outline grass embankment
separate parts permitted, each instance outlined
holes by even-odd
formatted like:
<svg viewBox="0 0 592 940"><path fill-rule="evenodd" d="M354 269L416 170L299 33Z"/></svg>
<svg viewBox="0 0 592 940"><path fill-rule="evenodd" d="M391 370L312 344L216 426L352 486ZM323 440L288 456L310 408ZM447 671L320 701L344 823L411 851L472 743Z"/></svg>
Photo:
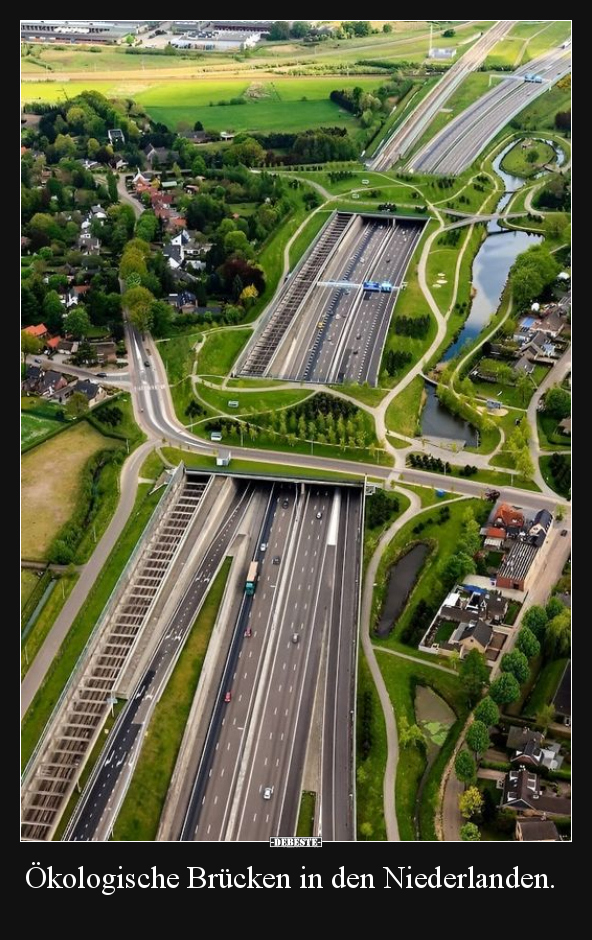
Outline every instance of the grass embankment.
<svg viewBox="0 0 592 940"><path fill-rule="evenodd" d="M366 566L372 556L383 533L406 511L410 504L410 499L402 493L385 491L385 495L392 504L391 510L388 517L384 522L377 526L370 528L368 524L368 508L366 512L364 536L364 565ZM373 496L369 496L366 500L372 500ZM398 502L398 509L394 508Z"/></svg>
<svg viewBox="0 0 592 940"><path fill-rule="evenodd" d="M371 407L376 407L382 400L388 392L388 389L380 388L374 388L367 385L360 385L353 383L339 386L328 386L329 389L333 389L342 393L358 401Z"/></svg>
<svg viewBox="0 0 592 940"><path fill-rule="evenodd" d="M206 597L164 691L156 707L146 735L129 789L114 827L113 836L114 841L155 841L162 811L205 658L210 638L222 599L232 561L230 557L225 559Z"/></svg>
<svg viewBox="0 0 592 940"><path fill-rule="evenodd" d="M332 210L329 206L327 210L320 210L312 215L302 230L291 245L289 252L289 259L290 269L293 269L310 245L316 236L327 222Z"/></svg>
<svg viewBox="0 0 592 940"><path fill-rule="evenodd" d="M402 719L406 718L410 726L416 722L414 702L416 685L424 685L430 687L447 702L458 718L449 731L426 780L419 809L420 841L437 841L434 818L437 807L439 786L442 774L468 713L468 707L464 690L457 675L433 669L427 664L405 660L377 650L376 656L392 702L399 732L402 726ZM419 785L426 766L424 754L420 749L413 746L399 749L395 792L400 841L416 841L414 822Z"/></svg>
<svg viewBox="0 0 592 940"><path fill-rule="evenodd" d="M23 719L21 743L22 763L26 764L46 724L55 705L74 669L79 656L92 630L97 622L121 572L142 534L152 514L164 491L160 490L151 496L147 495L152 484L142 484L138 488L134 509L123 531L97 580L90 590L84 606L75 619L66 637L48 670L45 678Z"/></svg>
<svg viewBox="0 0 592 940"><path fill-rule="evenodd" d="M199 398L208 404L215 411L239 418L251 417L257 414L284 409L299 403L315 393L311 390L304 390L292 389L246 392L222 390L215 389L201 383L195 388ZM229 407L229 401L238 402L238 407Z"/></svg>
<svg viewBox="0 0 592 940"><path fill-rule="evenodd" d="M404 435L408 437L413 437L421 433L420 426L420 415L425 399L424 382L421 376L416 376L399 395L393 399L386 410L385 421L387 429Z"/></svg>
<svg viewBox="0 0 592 940"><path fill-rule="evenodd" d="M34 623L27 634L22 640L21 663L21 679L25 676L75 585L78 578L76 574L60 576L52 591L47 598Z"/></svg>
<svg viewBox="0 0 592 940"><path fill-rule="evenodd" d="M21 613L29 598L39 583L39 576L36 571L23 569L21 571Z"/></svg>
<svg viewBox="0 0 592 940"><path fill-rule="evenodd" d="M541 670L535 685L523 709L523 714L527 717L535 717L542 707L551 702L556 692L568 661L567 657L546 663Z"/></svg>
<svg viewBox="0 0 592 940"><path fill-rule="evenodd" d="M358 673L357 700L356 760L356 779L357 825L358 839L370 841L386 841L386 828L384 816L383 785L387 751L386 728L381 703L364 654L360 651Z"/></svg>
<svg viewBox="0 0 592 940"><path fill-rule="evenodd" d="M296 835L307 837L312 836L314 831L314 825L316 801L316 794L311 791L302 791L301 800Z"/></svg>
<svg viewBox="0 0 592 940"><path fill-rule="evenodd" d="M405 482L403 473L399 478L400 485L405 488L417 494L420 499L422 508L428 508L432 506L446 501L450 499L458 498L458 494L447 492L443 496L439 497L436 492L436 488L432 486L422 486Z"/></svg>
<svg viewBox="0 0 592 940"><path fill-rule="evenodd" d="M513 472L507 473L503 471L484 469L478 469L476 473L472 474L468 477L461 473L463 466L454 464L450 464L451 471L446 473L437 469L430 469L429 472L440 473L445 477L449 478L460 478L505 487L509 487L514 486L520 489L527 489L540 493L540 489L534 481L520 479L517 472ZM470 465L470 456L468 456L467 461Z"/></svg>
<svg viewBox="0 0 592 940"><path fill-rule="evenodd" d="M209 472L217 469L221 472L261 474L273 476L292 476L297 478L362 480L364 475L337 471L304 467L291 467L287 465L237 459L233 457L227 471L223 468L216 468L216 457L203 455L168 447L162 447L162 453L164 458L169 461L171 465L178 465L182 460L189 469L202 469Z"/></svg>

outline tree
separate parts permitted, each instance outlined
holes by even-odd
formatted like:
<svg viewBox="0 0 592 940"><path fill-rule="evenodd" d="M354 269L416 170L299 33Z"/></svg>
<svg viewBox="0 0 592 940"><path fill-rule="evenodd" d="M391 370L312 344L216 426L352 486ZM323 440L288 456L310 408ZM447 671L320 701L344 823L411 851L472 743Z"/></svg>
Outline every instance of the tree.
<svg viewBox="0 0 592 940"><path fill-rule="evenodd" d="M194 130L195 132L199 132L204 130L202 122L198 120L198 121L195 122L194 126Z"/></svg>
<svg viewBox="0 0 592 940"><path fill-rule="evenodd" d="M41 350L43 345L40 339L24 330L21 333L21 351L23 354L25 364L26 364L27 356L38 354Z"/></svg>
<svg viewBox="0 0 592 940"><path fill-rule="evenodd" d="M311 27L309 23L305 21L296 21L292 24L291 31L291 36L297 39L301 39L308 35L311 31Z"/></svg>
<svg viewBox="0 0 592 940"><path fill-rule="evenodd" d="M241 231L230 231L224 238L224 250L228 255L240 252L245 259L253 256L253 250L245 233Z"/></svg>
<svg viewBox="0 0 592 940"><path fill-rule="evenodd" d="M545 634L544 643L544 648L545 656L551 659L561 658L569 656L571 649L571 613L569 609L565 608L563 612L554 617L549 623Z"/></svg>
<svg viewBox="0 0 592 940"><path fill-rule="evenodd" d="M257 288L253 285L249 285L241 291L239 299L246 310L250 309L259 295Z"/></svg>
<svg viewBox="0 0 592 940"><path fill-rule="evenodd" d="M360 833L366 841L372 840L374 830L370 822L366 821L360 824Z"/></svg>
<svg viewBox="0 0 592 940"><path fill-rule="evenodd" d="M461 841L471 841L476 842L481 841L481 836L479 828L473 823L468 822L460 828Z"/></svg>
<svg viewBox="0 0 592 940"><path fill-rule="evenodd" d="M107 172L107 183L109 198L112 203L118 202L117 179L114 173L110 169Z"/></svg>
<svg viewBox="0 0 592 940"><path fill-rule="evenodd" d="M496 724L499 718L499 708L490 696L486 696L479 702L474 711L474 715L475 719L481 722L488 728L491 726Z"/></svg>
<svg viewBox="0 0 592 940"><path fill-rule="evenodd" d="M524 448L515 455L515 466L521 480L527 481L532 479L534 472L534 466L529 452L527 448Z"/></svg>
<svg viewBox="0 0 592 940"><path fill-rule="evenodd" d="M288 22L284 21L277 21L272 24L266 38L270 41L283 41L290 38L290 27Z"/></svg>
<svg viewBox="0 0 592 940"><path fill-rule="evenodd" d="M459 673L461 683L465 690L469 701L473 704L479 700L483 688L487 683L489 679L489 672L484 655L475 650L471 650L467 655L462 662Z"/></svg>
<svg viewBox="0 0 592 940"><path fill-rule="evenodd" d="M502 673L509 673L513 675L520 685L524 684L528 678L530 671L526 655L517 648L511 652L507 653L502 656L501 664L500 668Z"/></svg>
<svg viewBox="0 0 592 940"><path fill-rule="evenodd" d="M88 335L91 325L89 316L84 307L79 305L70 310L64 320L64 326L66 333L77 339Z"/></svg>
<svg viewBox="0 0 592 940"><path fill-rule="evenodd" d="M548 623L548 617L544 608L538 605L534 605L525 612L522 621L522 626L531 630L539 641L543 639Z"/></svg>
<svg viewBox="0 0 592 940"><path fill-rule="evenodd" d="M469 819L480 814L482 808L483 802L481 794L479 790L475 785L467 789L459 798L459 807L461 814L464 818Z"/></svg>
<svg viewBox="0 0 592 940"><path fill-rule="evenodd" d="M552 596L549 600L545 608L545 610L549 620L551 620L558 615L565 611L565 606L557 596Z"/></svg>
<svg viewBox="0 0 592 940"><path fill-rule="evenodd" d="M537 162L540 156L539 151L534 148L530 149L526 156L526 161L531 164L533 164Z"/></svg>
<svg viewBox="0 0 592 940"><path fill-rule="evenodd" d="M425 734L417 724L410 725L406 716L402 716L400 721L399 732L399 743L402 748L412 747L416 747L422 750L426 750L427 740Z"/></svg>
<svg viewBox="0 0 592 940"><path fill-rule="evenodd" d="M455 760L455 773L458 780L466 784L470 783L475 780L476 772L476 764L471 754L465 749L461 749L457 754Z"/></svg>
<svg viewBox="0 0 592 940"><path fill-rule="evenodd" d="M544 734L546 734L549 726L555 719L556 711L553 704L545 704L537 711L536 718L537 727L540 727Z"/></svg>
<svg viewBox="0 0 592 940"><path fill-rule="evenodd" d="M89 404L85 395L79 392L74 392L69 399L65 408L67 415L72 418L77 418L81 417L89 411Z"/></svg>
<svg viewBox="0 0 592 940"><path fill-rule="evenodd" d="M151 305L150 310L152 321L151 329L154 336L159 337L166 336L170 328L172 316L172 308L166 301L160 300L155 300Z"/></svg>
<svg viewBox="0 0 592 940"><path fill-rule="evenodd" d="M534 633L527 627L523 627L520 631L517 638L516 646L528 659L532 659L539 655L540 651L540 644Z"/></svg>
<svg viewBox="0 0 592 940"><path fill-rule="evenodd" d="M516 701L520 695L520 687L518 682L512 673L504 673L492 682L489 689L489 693L492 699L500 706Z"/></svg>
<svg viewBox="0 0 592 940"><path fill-rule="evenodd" d="M466 737L467 744L475 753L476 760L486 751L490 743L489 733L487 725L479 720L475 720L468 729Z"/></svg>
<svg viewBox="0 0 592 940"><path fill-rule="evenodd" d="M525 406L533 390L533 384L531 379L526 373L521 371L516 381L516 388L522 405Z"/></svg>
<svg viewBox="0 0 592 940"><path fill-rule="evenodd" d="M392 25L389 23L385 23L387 24L384 24L382 29L383 33L387 34L392 33L393 29Z"/></svg>
<svg viewBox="0 0 592 940"><path fill-rule="evenodd" d="M497 377L499 382L504 385L508 385L512 383L514 377L514 373L512 368L508 365L502 362L498 367L497 372Z"/></svg>
<svg viewBox="0 0 592 940"><path fill-rule="evenodd" d="M131 321L138 330L143 333L151 329L153 320L152 309L152 305L155 299L153 295L147 288L141 287L134 287L127 291L124 296L124 305L128 310Z"/></svg>
<svg viewBox="0 0 592 940"><path fill-rule="evenodd" d="M460 550L459 552L451 556L444 564L441 569L441 577L446 586L451 586L460 581L467 575L476 571L476 567L471 557Z"/></svg>
<svg viewBox="0 0 592 940"><path fill-rule="evenodd" d="M563 236L568 225L568 219L567 214L556 212L546 214L544 226L545 237L551 239L559 239Z"/></svg>
<svg viewBox="0 0 592 940"><path fill-rule="evenodd" d="M252 137L248 137L243 139L238 143L233 144L224 154L223 163L228 166L234 166L242 164L247 167L261 166L265 162L266 152L260 143Z"/></svg>
<svg viewBox="0 0 592 940"><path fill-rule="evenodd" d="M545 395L545 412L558 420L558 421L571 415L571 397L570 393L555 384Z"/></svg>

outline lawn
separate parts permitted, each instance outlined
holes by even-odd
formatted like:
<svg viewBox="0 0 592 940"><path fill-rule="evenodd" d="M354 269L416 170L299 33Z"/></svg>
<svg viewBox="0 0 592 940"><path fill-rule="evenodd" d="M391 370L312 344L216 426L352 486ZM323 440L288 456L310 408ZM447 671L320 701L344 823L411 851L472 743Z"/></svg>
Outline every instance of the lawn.
<svg viewBox="0 0 592 940"><path fill-rule="evenodd" d="M232 559L227 557L208 592L171 675L156 707L141 749L132 780L116 822L113 833L113 841L155 841L161 814L164 804L207 651L210 638L224 593Z"/></svg>
<svg viewBox="0 0 592 940"><path fill-rule="evenodd" d="M409 624L414 608L419 600L424 599L430 604L435 604L444 598L445 593L440 580L439 567L455 552L463 530L463 517L471 508L479 522L486 518L489 505L477 499L463 499L449 504L450 519L439 525L437 508L415 516L395 535L382 556L377 573L372 605L371 628L376 622L381 610L388 580L388 571L404 550L417 541L423 541L430 545L431 551L425 560L418 579L410 595L404 610L389 636L379 638L380 645L395 648L405 652L409 652L409 647L402 643L400 638L405 628ZM414 533L413 529L421 521L424 527L421 533Z"/></svg>
<svg viewBox="0 0 592 940"><path fill-rule="evenodd" d="M388 389L377 388L371 387L367 384L359 385L356 383L347 383L340 386L327 386L371 407L375 407L380 403L387 393Z"/></svg>
<svg viewBox="0 0 592 940"><path fill-rule="evenodd" d="M162 489L149 497L150 484L142 484L138 488L134 509L108 560L90 591L86 603L77 616L58 653L51 664L44 680L22 722L21 751L23 767L26 764L43 730L56 703L71 675L81 652L99 618L121 572L142 534L163 493Z"/></svg>
<svg viewBox="0 0 592 940"><path fill-rule="evenodd" d="M21 411L21 448L24 452L44 440L68 428L68 423L64 421L60 421L57 417L42 416L30 410L25 411Z"/></svg>
<svg viewBox="0 0 592 940"><path fill-rule="evenodd" d="M385 418L387 429L394 431L409 437L413 437L420 432L419 424L420 414L425 399L424 382L420 376L416 376L406 387L403 391L392 400L387 409Z"/></svg>
<svg viewBox="0 0 592 940"><path fill-rule="evenodd" d="M116 446L115 441L104 437L86 422L81 422L70 428L63 434L41 444L22 457L21 490L21 557L33 559L44 559L50 544L61 528L72 515L82 494L82 480L86 463L95 454L104 449Z"/></svg>
<svg viewBox="0 0 592 940"><path fill-rule="evenodd" d="M172 337L164 341L157 342L158 349L165 366L170 384L175 384L191 374L195 357L194 346L203 338L203 333L195 332Z"/></svg>
<svg viewBox="0 0 592 940"><path fill-rule="evenodd" d="M537 174L545 164L555 163L556 158L554 149L548 144L541 140L535 140L528 147L524 147L525 140L519 139L515 145L504 157L501 164L501 169L512 175L527 179Z"/></svg>
<svg viewBox="0 0 592 940"><path fill-rule="evenodd" d="M539 441L541 448L551 450L571 449L571 436L562 434L558 429L558 422L556 418L543 412L537 411L537 425L539 437Z"/></svg>
<svg viewBox="0 0 592 940"><path fill-rule="evenodd" d="M302 791L301 800L296 835L299 836L308 837L313 835L315 814L316 798L316 794L311 791Z"/></svg>
<svg viewBox="0 0 592 940"><path fill-rule="evenodd" d="M433 669L426 663L412 662L377 650L376 655L393 707L400 733L402 718L406 718L410 725L416 722L414 703L416 685L421 684L430 687L447 702L457 716L431 769L425 785L419 810L420 835L421 841L436 841L434 818L437 807L440 780L445 766L468 713L465 695L460 680L455 674ZM419 784L425 768L425 759L422 751L414 747L400 748L396 780L396 807L400 841L415 841L416 837L414 822Z"/></svg>
<svg viewBox="0 0 592 940"><path fill-rule="evenodd" d="M477 472L469 477L463 477L460 471L466 464L460 465L450 463L451 473L445 473L437 469L431 469L427 472L440 473L449 478L463 478L478 482L505 487L515 486L518 488L532 490L540 493L538 485L532 481L522 480L518 477L517 472L508 472L485 469L478 469ZM467 464L470 464L470 454L467 454ZM415 469L425 469L422 466Z"/></svg>
<svg viewBox="0 0 592 940"><path fill-rule="evenodd" d="M37 617L22 643L21 660L21 680L32 664L38 652L54 624L57 617L73 589L78 579L78 575L69 576L65 575L58 578L56 583L46 600Z"/></svg>
<svg viewBox="0 0 592 940"><path fill-rule="evenodd" d="M237 417L246 417L262 412L276 411L296 404L310 397L315 392L308 390L279 390L243 392L233 390L219 390L200 383L196 390L199 398L206 402L211 408L219 412ZM238 408L229 408L229 401L238 402Z"/></svg>
<svg viewBox="0 0 592 940"><path fill-rule="evenodd" d="M551 463L552 457L548 456L544 456L539 458L541 472L545 481L556 493L565 498L570 498L571 488L571 477L566 475L560 482L557 481L551 467ZM564 462L571 468L571 454L564 454L562 457Z"/></svg>
<svg viewBox="0 0 592 940"><path fill-rule="evenodd" d="M242 132L271 131L296 132L315 127L337 125L357 130L358 122L352 114L341 109L329 99L330 92L336 88L352 88L358 86L369 92L380 83L381 77L364 78L356 77L321 78L311 77L285 78L275 75L271 81L264 76L252 83L244 79L203 79L196 81L168 81L151 85L147 90L138 92L134 97L146 109L153 120L163 123L174 131L182 120L192 125L199 119L206 129ZM246 104L219 104L245 95L249 90L253 96L246 95Z"/></svg>
<svg viewBox="0 0 592 940"><path fill-rule="evenodd" d="M36 571L24 569L21 569L21 611L22 611L30 596L37 586L39 581L39 575Z"/></svg>
<svg viewBox="0 0 592 940"><path fill-rule="evenodd" d="M525 63L562 43L571 36L571 22L567 20L563 21L555 21L530 40L527 47L527 52L522 62Z"/></svg>
<svg viewBox="0 0 592 940"><path fill-rule="evenodd" d="M386 728L381 703L364 654L360 651L358 670L357 703L356 764L357 771L356 776L357 829L359 838L371 841L386 841L386 828L384 816L383 785L387 751Z"/></svg>
<svg viewBox="0 0 592 940"><path fill-rule="evenodd" d="M450 499L457 498L457 494L449 493L445 493L444 496L439 497L436 492L436 488L432 486L424 486L408 483L404 481L404 473L399 476L399 482L402 487L415 493L420 499L422 509L444 502Z"/></svg>
<svg viewBox="0 0 592 940"><path fill-rule="evenodd" d="M225 376L229 373L237 357L251 336L251 329L234 329L215 333L206 337L205 343L198 354L197 365L197 374L204 376L215 375Z"/></svg>
<svg viewBox="0 0 592 940"><path fill-rule="evenodd" d="M318 479L332 479L363 480L363 475L337 471L304 467L292 467L281 464L251 461L232 458L228 472L249 474ZM188 468L216 470L216 457L203 455L163 446L162 453L164 458L174 466L183 461ZM223 467L220 472L225 472Z"/></svg>
<svg viewBox="0 0 592 940"><path fill-rule="evenodd" d="M541 669L536 683L527 701L523 710L523 715L529 717L536 717L538 711L545 705L551 702L563 675L568 659L563 658L549 662Z"/></svg>
<svg viewBox="0 0 592 940"><path fill-rule="evenodd" d="M523 398L521 393L515 385L502 384L498 382L489 382L471 379L476 395L484 399L498 400L508 407L526 409L530 399L549 371L549 366L539 365L534 366L534 371L530 377L531 383L531 392L527 398ZM481 365L487 370L488 360L482 360ZM492 360L495 366L500 364Z"/></svg>

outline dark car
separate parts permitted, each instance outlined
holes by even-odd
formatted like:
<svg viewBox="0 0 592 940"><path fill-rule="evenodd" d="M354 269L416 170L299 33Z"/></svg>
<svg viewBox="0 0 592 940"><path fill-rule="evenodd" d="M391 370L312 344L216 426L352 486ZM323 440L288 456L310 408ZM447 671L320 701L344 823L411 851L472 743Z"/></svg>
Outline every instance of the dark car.
<svg viewBox="0 0 592 940"><path fill-rule="evenodd" d="M145 362L144 360L144 366L146 367L150 367L150 363L147 359Z"/></svg>
<svg viewBox="0 0 592 940"><path fill-rule="evenodd" d="M282 507L286 510L289 506L289 499L285 498L282 503Z"/></svg>
<svg viewBox="0 0 592 940"><path fill-rule="evenodd" d="M277 556L274 556L272 560L272 564L277 566L278 565L280 564L281 558L278 554Z"/></svg>
<svg viewBox="0 0 592 940"><path fill-rule="evenodd" d="M100 378L104 378L107 377L107 373L105 372L99 372L95 375Z"/></svg>
<svg viewBox="0 0 592 940"><path fill-rule="evenodd" d="M566 529L562 529L560 533L561 536L567 536L568 534L568 530Z"/></svg>

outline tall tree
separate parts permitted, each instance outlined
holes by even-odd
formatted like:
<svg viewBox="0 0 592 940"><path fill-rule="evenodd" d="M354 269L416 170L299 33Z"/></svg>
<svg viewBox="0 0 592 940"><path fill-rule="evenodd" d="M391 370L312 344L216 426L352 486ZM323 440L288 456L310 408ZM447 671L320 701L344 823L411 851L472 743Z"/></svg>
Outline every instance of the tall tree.
<svg viewBox="0 0 592 940"><path fill-rule="evenodd" d="M517 648L511 652L507 653L502 656L501 664L500 668L502 673L511 673L521 685L528 679L530 672L527 656Z"/></svg>
<svg viewBox="0 0 592 940"><path fill-rule="evenodd" d="M471 650L467 655L462 662L459 673L462 686L465 690L470 703L473 704L479 700L483 688L487 683L489 679L489 670L484 656L476 650Z"/></svg>
<svg viewBox="0 0 592 940"><path fill-rule="evenodd" d="M488 727L481 721L475 720L468 729L466 737L468 746L474 751L477 761L486 750L489 746L490 742Z"/></svg>
<svg viewBox="0 0 592 940"><path fill-rule="evenodd" d="M549 726L555 719L556 710L553 704L546 704L541 706L536 715L536 722L538 727L540 727L544 734L546 734Z"/></svg>
<svg viewBox="0 0 592 940"><path fill-rule="evenodd" d="M502 673L490 686L489 693L492 699L499 705L509 704L519 698L520 694L520 687L518 682L512 673Z"/></svg>
<svg viewBox="0 0 592 940"><path fill-rule="evenodd" d="M475 719L483 723L488 727L495 725L499 718L499 708L490 696L486 696L479 702L474 711Z"/></svg>
<svg viewBox="0 0 592 940"><path fill-rule="evenodd" d="M473 823L468 822L462 826L460 830L461 840L464 841L469 841L476 842L481 841L481 836L479 828Z"/></svg>
<svg viewBox="0 0 592 940"><path fill-rule="evenodd" d="M459 798L459 808L462 816L467 819L480 815L483 804L481 793L477 787L474 786L467 789Z"/></svg>
<svg viewBox="0 0 592 940"><path fill-rule="evenodd" d="M69 399L65 409L68 416L72 418L76 418L81 417L89 411L89 404L85 395L79 392L74 392Z"/></svg>
<svg viewBox="0 0 592 940"><path fill-rule="evenodd" d="M467 749L461 749L457 754L455 760L455 773L458 780L466 784L473 782L476 776L476 764L474 759Z"/></svg>
<svg viewBox="0 0 592 940"><path fill-rule="evenodd" d="M91 325L89 316L84 307L79 305L72 308L68 313L64 320L64 327L67 334L77 339L88 335Z"/></svg>
<svg viewBox="0 0 592 940"><path fill-rule="evenodd" d="M548 617L544 608L538 605L534 605L525 612L522 621L522 626L530 629L539 641L543 639L548 623Z"/></svg>
<svg viewBox="0 0 592 940"><path fill-rule="evenodd" d="M21 333L21 351L23 354L25 365L28 355L37 355L41 350L43 345L41 340L24 330Z"/></svg>
<svg viewBox="0 0 592 940"><path fill-rule="evenodd" d="M540 651L540 643L532 631L527 627L523 627L518 634L516 646L529 660L539 655Z"/></svg>
<svg viewBox="0 0 592 940"><path fill-rule="evenodd" d="M549 623L548 627L545 634L544 645L545 656L551 659L567 657L570 653L571 649L571 614L570 610L566 608L563 612L554 617Z"/></svg>

